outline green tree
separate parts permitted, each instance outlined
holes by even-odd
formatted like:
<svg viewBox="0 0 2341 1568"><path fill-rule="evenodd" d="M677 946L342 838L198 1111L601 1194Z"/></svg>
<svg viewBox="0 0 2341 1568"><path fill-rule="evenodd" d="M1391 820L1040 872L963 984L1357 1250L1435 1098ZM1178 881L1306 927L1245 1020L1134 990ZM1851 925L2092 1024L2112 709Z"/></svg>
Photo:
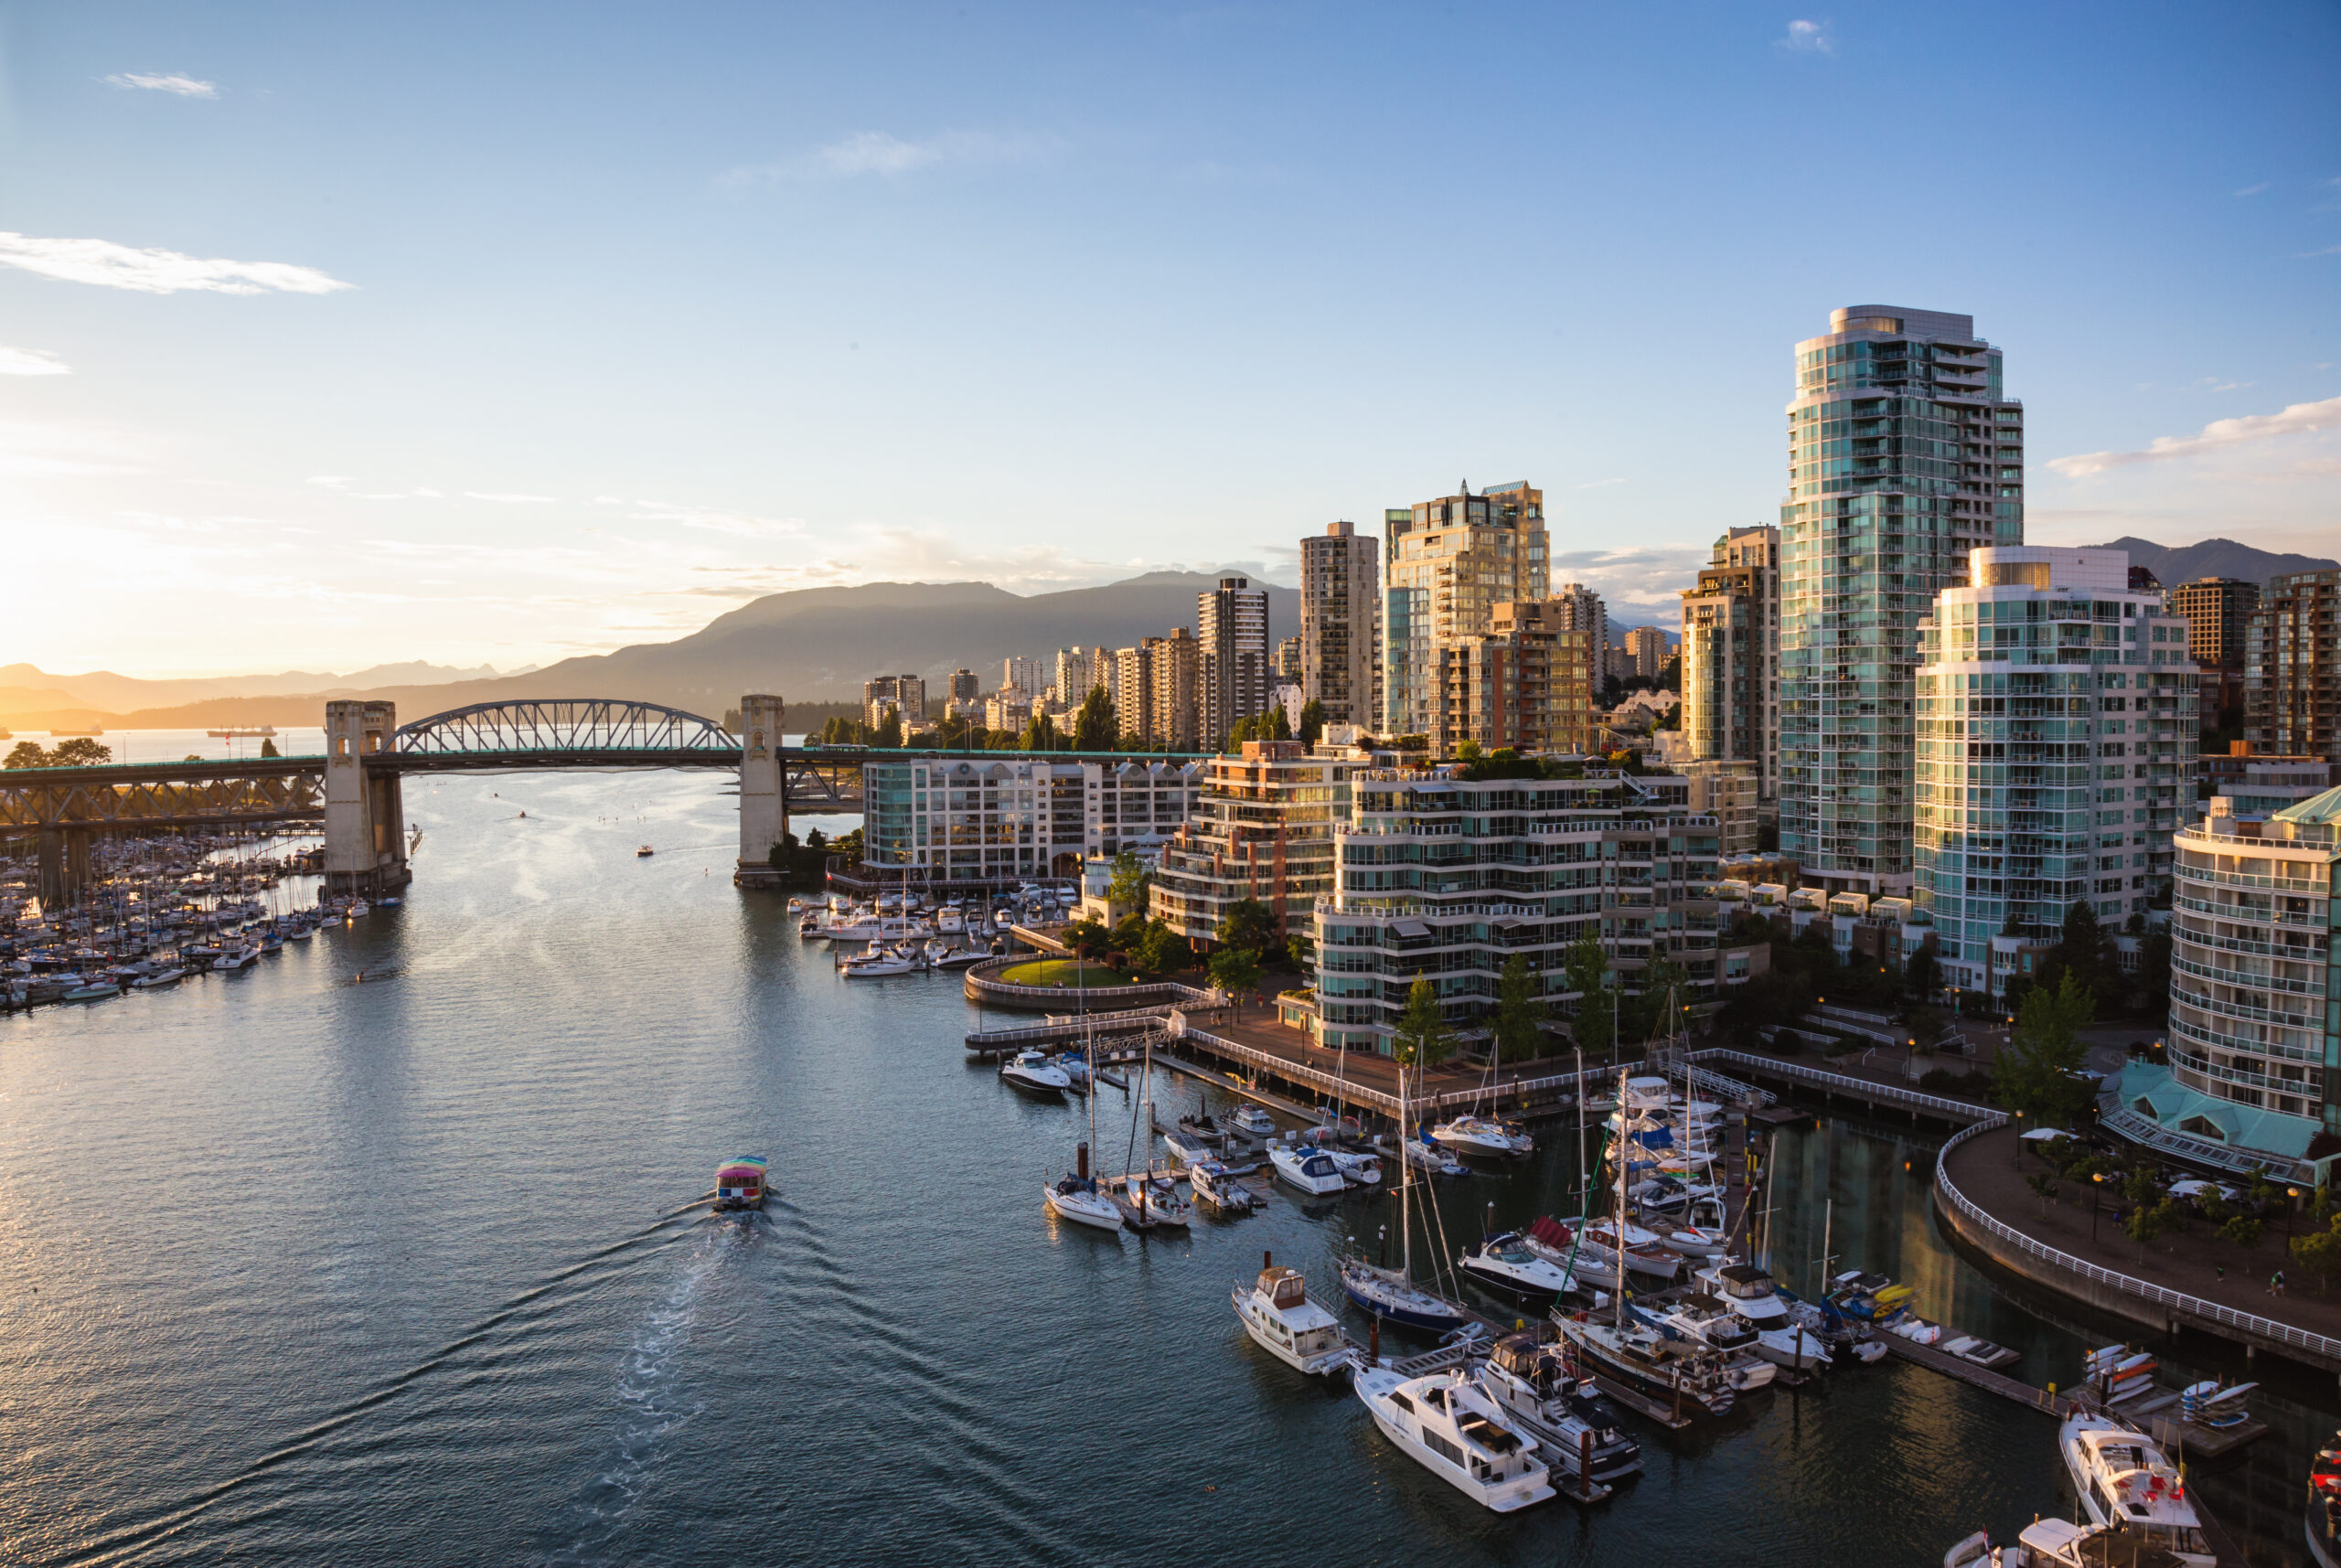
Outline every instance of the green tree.
<svg viewBox="0 0 2341 1568"><path fill-rule="evenodd" d="M2263 1230L2262 1221L2251 1216L2239 1214L2228 1219L2218 1229L2219 1237L2242 1249L2249 1250L2256 1247Z"/></svg>
<svg viewBox="0 0 2341 1568"><path fill-rule="evenodd" d="M1507 960L1500 976L1498 997L1492 1020L1498 1058L1502 1061L1530 1061L1543 1053L1545 1006L1541 991L1541 977L1530 969L1525 955L1514 954Z"/></svg>
<svg viewBox="0 0 2341 1568"><path fill-rule="evenodd" d="M1564 965L1567 989L1579 995L1572 1019L1572 1035L1577 1044L1587 1052L1597 1054L1609 1050L1615 1043L1612 999L1608 984L1609 962L1597 935L1588 926L1586 933L1567 950Z"/></svg>
<svg viewBox="0 0 2341 1568"><path fill-rule="evenodd" d="M1262 739L1282 741L1293 739L1289 718L1282 702L1273 704L1265 718L1267 728Z"/></svg>
<svg viewBox="0 0 2341 1568"><path fill-rule="evenodd" d="M1125 850L1118 853L1112 863L1112 872L1107 890L1107 899L1111 903L1141 910L1145 904L1151 879L1136 852Z"/></svg>
<svg viewBox="0 0 2341 1568"><path fill-rule="evenodd" d="M2319 1276L2321 1295L2328 1293L2330 1275L2341 1272L2341 1224L2294 1238L2290 1243L2290 1250L2300 1266Z"/></svg>
<svg viewBox="0 0 2341 1568"><path fill-rule="evenodd" d="M1689 972L1679 962L1662 955L1648 961L1635 977L1641 990L1628 1006L1628 1039L1637 1034L1652 1042L1662 1041L1680 1021L1687 1020L1690 997Z"/></svg>
<svg viewBox="0 0 2341 1568"><path fill-rule="evenodd" d="M2039 1200L2038 1211L2039 1216L2045 1219L2047 1205L2056 1200L2059 1191L2055 1177L2049 1173L2042 1172L2026 1177L2026 1183Z"/></svg>
<svg viewBox="0 0 2341 1568"><path fill-rule="evenodd" d="M2090 989L2100 1006L2112 999L2123 988L2113 937L2103 929L2092 905L2084 901L2075 901L2066 913L2058 944L2052 955Z"/></svg>
<svg viewBox="0 0 2341 1568"><path fill-rule="evenodd" d="M282 755L273 738L263 738L260 753L262 758L278 758Z"/></svg>
<svg viewBox="0 0 2341 1568"><path fill-rule="evenodd" d="M17 742L0 765L7 769L36 769L50 765L48 754L41 745L35 741L25 740Z"/></svg>
<svg viewBox="0 0 2341 1568"><path fill-rule="evenodd" d="M798 840L793 833L784 832L782 836L772 843L768 854L768 863L772 869L786 873L793 871Z"/></svg>
<svg viewBox="0 0 2341 1568"><path fill-rule="evenodd" d="M1482 754L1482 749L1477 741L1467 739L1458 742L1455 751L1457 760L1468 763L1479 761Z"/></svg>
<svg viewBox="0 0 2341 1568"><path fill-rule="evenodd" d="M1326 724L1325 710L1321 700L1310 699L1303 705L1299 739L1307 744L1314 746L1321 737Z"/></svg>
<svg viewBox="0 0 2341 1568"><path fill-rule="evenodd" d="M1027 752L1047 752L1061 749L1060 736L1050 715L1036 711L1031 717L1016 749Z"/></svg>
<svg viewBox="0 0 2341 1568"><path fill-rule="evenodd" d="M1397 1023L1393 1051L1401 1066L1431 1066L1445 1061L1453 1051L1453 1035L1443 1018L1436 988L1428 976L1417 975L1409 987L1407 1004Z"/></svg>
<svg viewBox="0 0 2341 1568"><path fill-rule="evenodd" d="M1939 950L1936 938L1929 934L1912 955L1904 974L1904 986L1909 995L1921 1000L1932 1001L1942 986Z"/></svg>
<svg viewBox="0 0 2341 1568"><path fill-rule="evenodd" d="M59 742L51 752L48 766L92 766L112 762L112 750L89 737L72 737Z"/></svg>
<svg viewBox="0 0 2341 1568"><path fill-rule="evenodd" d="M817 827L808 829L803 841L808 849L822 850L827 847L828 841L821 829Z"/></svg>
<svg viewBox="0 0 2341 1568"><path fill-rule="evenodd" d="M903 724L899 708L889 704L871 737L871 744L879 748L900 749L903 742Z"/></svg>
<svg viewBox="0 0 2341 1568"><path fill-rule="evenodd" d="M1109 752L1114 750L1117 729L1116 709L1103 686L1092 688L1074 720L1074 749L1085 752Z"/></svg>
<svg viewBox="0 0 2341 1568"><path fill-rule="evenodd" d="M1247 898L1230 904L1224 912L1216 938L1223 946L1245 949L1256 957L1280 944L1281 933L1277 930L1273 913L1267 905L1256 900Z"/></svg>
<svg viewBox="0 0 2341 1568"><path fill-rule="evenodd" d="M1085 959L1096 958L1113 949L1112 934L1103 923L1094 918L1086 917L1069 923L1063 934L1063 941L1079 956Z"/></svg>
<svg viewBox="0 0 2341 1568"><path fill-rule="evenodd" d="M1192 960L1192 947L1186 938L1160 919L1147 923L1143 939L1130 949L1132 960L1138 973L1149 976L1170 973L1184 967Z"/></svg>
<svg viewBox="0 0 2341 1568"><path fill-rule="evenodd" d="M1258 956L1251 951L1240 947L1224 946L1213 955L1208 966L1208 971L1214 986L1225 992L1236 1002L1239 1015L1242 997L1258 984L1262 971Z"/></svg>
<svg viewBox="0 0 2341 1568"><path fill-rule="evenodd" d="M2183 1214L2175 1201L2166 1199L2157 1203L2137 1203L2123 1223L2123 1230L2139 1247L2138 1257L2142 1263L2145 1246L2183 1221Z"/></svg>
<svg viewBox="0 0 2341 1568"><path fill-rule="evenodd" d="M2068 970L2054 990L2037 985L2025 995L2016 1025L2006 1049L2001 1053L1994 1077L1995 1093L2002 1103L2040 1125L2069 1117L2089 1102L2090 1090L2077 1075L2087 1056L2078 1031L2094 1017L2094 998L2086 986Z"/></svg>
<svg viewBox="0 0 2341 1568"><path fill-rule="evenodd" d="M1313 941L1306 933L1293 934L1286 943L1286 955L1294 971L1306 975L1313 971L1315 960Z"/></svg>

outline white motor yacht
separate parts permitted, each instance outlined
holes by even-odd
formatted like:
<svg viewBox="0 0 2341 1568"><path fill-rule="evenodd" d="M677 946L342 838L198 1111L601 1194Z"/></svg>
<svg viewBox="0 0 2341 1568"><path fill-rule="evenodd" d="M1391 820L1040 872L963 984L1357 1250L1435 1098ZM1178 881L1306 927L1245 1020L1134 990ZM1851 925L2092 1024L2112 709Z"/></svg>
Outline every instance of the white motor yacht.
<svg viewBox="0 0 2341 1568"><path fill-rule="evenodd" d="M162 988L177 983L185 977L187 972L182 968L171 966L155 970L131 982L131 988L143 989Z"/></svg>
<svg viewBox="0 0 2341 1568"><path fill-rule="evenodd" d="M1238 1108L1229 1118L1229 1125L1235 1131L1247 1137L1263 1140L1274 1136L1278 1131L1273 1119L1266 1110L1255 1104L1245 1104Z"/></svg>
<svg viewBox="0 0 2341 1568"><path fill-rule="evenodd" d="M1994 1543L1986 1531L1979 1531L1952 1546L1943 1558L1944 1568L2180 1568L2188 1560L2153 1544L2136 1531L2119 1526L2082 1525L2054 1517L2040 1519L2022 1530L2014 1544Z"/></svg>
<svg viewBox="0 0 2341 1568"><path fill-rule="evenodd" d="M1504 1232L1485 1238L1477 1247L1465 1251L1457 1258L1459 1268L1480 1284L1511 1296L1545 1306L1577 1288L1571 1272L1532 1251L1517 1232Z"/></svg>
<svg viewBox="0 0 2341 1568"><path fill-rule="evenodd" d="M1186 1168L1194 1199L1223 1213L1249 1212L1256 1205L1255 1194L1222 1163L1215 1158L1205 1157L1193 1160Z"/></svg>
<svg viewBox="0 0 2341 1568"><path fill-rule="evenodd" d="M897 942L914 940L922 941L934 934L934 928L924 920L910 916L868 913L828 923L821 933L835 941Z"/></svg>
<svg viewBox="0 0 2341 1568"><path fill-rule="evenodd" d="M1510 1513L1555 1496L1536 1440L1524 1435L1469 1374L1453 1371L1409 1380L1384 1367L1356 1373L1354 1388L1386 1438L1428 1470L1491 1510Z"/></svg>
<svg viewBox="0 0 2341 1568"><path fill-rule="evenodd" d="M956 935L963 933L967 929L961 906L955 904L946 904L936 914L935 923L938 933L946 935Z"/></svg>
<svg viewBox="0 0 2341 1568"><path fill-rule="evenodd" d="M874 949L867 954L842 960L838 966L841 974L848 978L881 978L914 973L923 965L921 960L905 952Z"/></svg>
<svg viewBox="0 0 2341 1568"><path fill-rule="evenodd" d="M1379 1157L1369 1150L1350 1148L1334 1142L1320 1142L1319 1146L1333 1161L1347 1183L1352 1187L1369 1188L1378 1186L1384 1177Z"/></svg>
<svg viewBox="0 0 2341 1568"><path fill-rule="evenodd" d="M1562 1316L1556 1307L1553 1317L1567 1339L1598 1368L1655 1396L1672 1400L1679 1394L1685 1405L1717 1415L1729 1412L1737 1396L1730 1371L1723 1358L1701 1344L1663 1335L1636 1312L1623 1324Z"/></svg>
<svg viewBox="0 0 2341 1568"><path fill-rule="evenodd" d="M1351 1349L1335 1316L1308 1297L1305 1278L1294 1269L1274 1265L1270 1255L1264 1253L1263 1270L1248 1291L1240 1283L1232 1289L1231 1299L1251 1339L1284 1362L1305 1373L1320 1376L1334 1372L1351 1364Z"/></svg>
<svg viewBox="0 0 2341 1568"><path fill-rule="evenodd" d="M256 963L261 955L261 950L256 944L240 940L214 961L212 967L220 972L231 972L250 967Z"/></svg>
<svg viewBox="0 0 2341 1568"><path fill-rule="evenodd" d="M998 1075L1013 1089L1036 1097L1052 1098L1061 1097L1071 1086L1071 1079L1064 1069L1040 1051L1024 1051L1001 1064Z"/></svg>
<svg viewBox="0 0 2341 1568"><path fill-rule="evenodd" d="M1277 1177L1308 1193L1321 1196L1345 1192L1349 1184L1331 1157L1315 1145L1279 1143L1271 1145L1267 1152Z"/></svg>
<svg viewBox="0 0 2341 1568"><path fill-rule="evenodd" d="M1641 1469L1639 1445L1625 1434L1618 1415L1589 1382L1581 1382L1546 1328L1543 1333L1522 1331L1497 1339L1477 1378L1480 1388L1539 1444L1555 1470L1573 1477L1571 1494L1593 1501L1609 1489L1604 1485ZM1583 1483L1588 1477L1596 1485L1590 1499Z"/></svg>
<svg viewBox="0 0 2341 1568"><path fill-rule="evenodd" d="M2191 1568L2215 1568L2217 1560L2207 1542L2180 1473L2150 1437L2111 1416L2074 1414L2060 1424L2058 1446L2090 1521L2100 1525L2119 1525Z"/></svg>
<svg viewBox="0 0 2341 1568"><path fill-rule="evenodd" d="M1416 1169L1448 1177L1461 1177L1469 1174L1469 1169L1457 1157L1438 1145L1420 1138L1409 1138L1403 1141L1403 1157Z"/></svg>
<svg viewBox="0 0 2341 1568"><path fill-rule="evenodd" d="M1561 1222L1576 1232L1579 1252L1597 1262L1616 1266L1621 1263L1627 1271L1661 1279L1673 1279L1683 1266L1680 1256L1661 1249L1656 1233L1628 1222L1622 1226L1609 1219L1570 1219Z"/></svg>
<svg viewBox="0 0 2341 1568"><path fill-rule="evenodd" d="M1788 1304L1779 1296L1775 1283L1767 1270L1753 1264L1725 1260L1696 1271L1694 1277L1736 1314L1760 1329L1790 1326Z"/></svg>
<svg viewBox="0 0 2341 1568"><path fill-rule="evenodd" d="M1431 1128L1431 1136L1442 1147L1461 1156L1497 1159L1523 1158L1534 1152L1534 1140L1524 1131L1496 1120L1472 1115L1462 1115Z"/></svg>
<svg viewBox="0 0 2341 1568"><path fill-rule="evenodd" d="M1163 1131L1161 1137L1174 1168L1190 1167L1198 1162L1213 1158L1217 1153L1217 1147L1195 1134L1183 1128L1175 1128Z"/></svg>
<svg viewBox="0 0 2341 1568"><path fill-rule="evenodd" d="M1729 1370L1732 1387L1740 1393L1768 1385L1776 1379L1780 1366L1758 1353L1757 1331L1714 1297L1694 1295L1661 1317L1661 1325L1722 1354Z"/></svg>
<svg viewBox="0 0 2341 1568"><path fill-rule="evenodd" d="M1185 1229L1192 1221L1192 1206L1178 1196L1174 1182L1166 1175L1133 1172L1125 1175L1113 1195L1118 1206L1125 1224L1141 1233L1162 1228Z"/></svg>

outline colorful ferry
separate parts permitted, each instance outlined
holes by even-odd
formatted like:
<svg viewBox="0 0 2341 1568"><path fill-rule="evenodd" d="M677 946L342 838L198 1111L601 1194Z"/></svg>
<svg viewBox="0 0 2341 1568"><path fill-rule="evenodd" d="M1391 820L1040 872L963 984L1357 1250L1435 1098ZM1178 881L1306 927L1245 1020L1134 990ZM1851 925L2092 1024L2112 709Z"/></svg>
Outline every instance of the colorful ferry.
<svg viewBox="0 0 2341 1568"><path fill-rule="evenodd" d="M768 1161L764 1157L743 1156L725 1161L716 1171L714 1211L719 1213L762 1209L766 1196L768 1181Z"/></svg>

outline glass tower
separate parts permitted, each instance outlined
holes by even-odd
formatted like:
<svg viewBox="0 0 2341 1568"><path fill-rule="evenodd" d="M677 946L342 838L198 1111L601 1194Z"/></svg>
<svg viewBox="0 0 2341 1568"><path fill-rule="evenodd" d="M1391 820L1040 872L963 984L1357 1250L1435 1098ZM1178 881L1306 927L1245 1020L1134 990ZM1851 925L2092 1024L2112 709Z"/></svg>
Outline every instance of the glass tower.
<svg viewBox="0 0 2341 1568"><path fill-rule="evenodd" d="M1914 689L1920 625L1940 590L1964 582L1970 549L2022 543L2022 404L2002 395L2002 352L1975 336L1970 315L1860 304L1833 311L1829 332L1797 345L1797 395L1787 410L1790 485L1782 510L1780 786L1781 853L1799 861L1805 882L1831 890L1906 895L1913 889Z"/></svg>

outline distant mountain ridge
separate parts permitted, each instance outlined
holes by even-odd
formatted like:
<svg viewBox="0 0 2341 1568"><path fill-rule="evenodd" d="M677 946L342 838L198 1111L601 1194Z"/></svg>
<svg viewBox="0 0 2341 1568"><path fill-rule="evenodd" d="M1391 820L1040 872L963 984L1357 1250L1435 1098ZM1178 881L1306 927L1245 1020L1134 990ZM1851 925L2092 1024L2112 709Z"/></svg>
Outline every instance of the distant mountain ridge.
<svg viewBox="0 0 2341 1568"><path fill-rule="evenodd" d="M358 691L392 686L426 686L500 677L492 665L464 668L408 661L371 667L347 674L292 671L268 675L204 677L145 678L122 676L107 670L71 676L47 672L27 662L0 667L0 689L9 689L19 701L28 692L99 710L121 709L198 701L222 697L254 697Z"/></svg>
<svg viewBox="0 0 2341 1568"><path fill-rule="evenodd" d="M2202 577L2222 577L2250 581L2264 585L2274 576L2284 573L2335 569L2336 560L2296 554L2268 552L2230 539L2215 539L2183 547L2165 547L2138 538L2124 538L2094 548L2127 550L2131 563L2149 568L2165 589Z"/></svg>

